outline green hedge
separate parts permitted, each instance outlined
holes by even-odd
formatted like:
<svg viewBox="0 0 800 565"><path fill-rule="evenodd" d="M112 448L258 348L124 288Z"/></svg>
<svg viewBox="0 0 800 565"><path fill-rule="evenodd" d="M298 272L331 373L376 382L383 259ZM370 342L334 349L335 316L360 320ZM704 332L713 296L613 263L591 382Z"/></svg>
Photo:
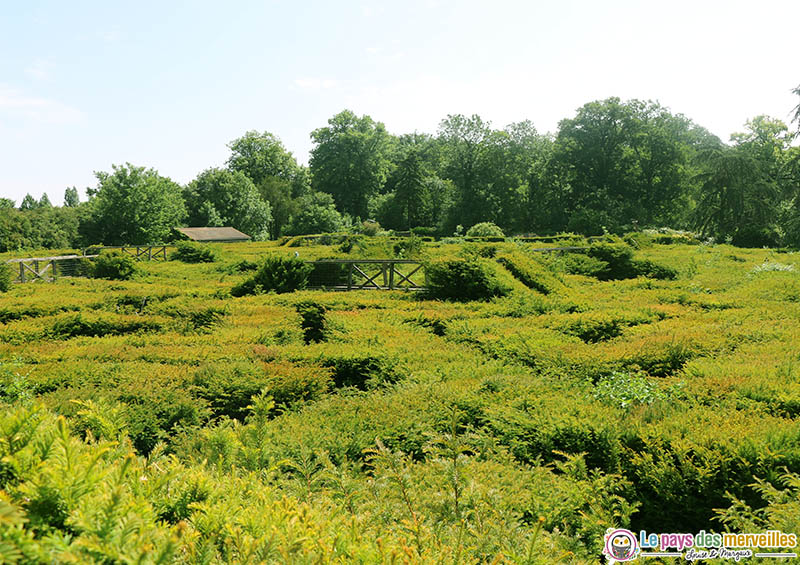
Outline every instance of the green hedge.
<svg viewBox="0 0 800 565"><path fill-rule="evenodd" d="M507 285L498 278L495 265L491 261L481 258L468 258L464 259L442 259L429 262L426 266L427 290L427 296L436 299L463 301L486 300L496 297L508 295L511 291L511 287Z"/></svg>
<svg viewBox="0 0 800 565"><path fill-rule="evenodd" d="M308 284L313 267L301 259L294 257L268 256L261 265L257 271L252 277L233 287L231 294L236 297L268 292L285 293L305 289Z"/></svg>
<svg viewBox="0 0 800 565"><path fill-rule="evenodd" d="M114 280L129 280L137 273L137 267L134 258L128 254L120 250L103 251L94 261L90 274L93 278L98 278Z"/></svg>

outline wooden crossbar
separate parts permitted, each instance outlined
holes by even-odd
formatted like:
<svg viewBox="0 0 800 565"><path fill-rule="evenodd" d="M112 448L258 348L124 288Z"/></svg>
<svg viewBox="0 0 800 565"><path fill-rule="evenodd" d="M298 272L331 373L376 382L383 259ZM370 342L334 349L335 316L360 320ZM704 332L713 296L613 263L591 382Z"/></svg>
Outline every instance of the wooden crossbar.
<svg viewBox="0 0 800 565"><path fill-rule="evenodd" d="M84 256L89 256L90 253L95 255L105 250L117 249L133 257L137 260L147 260L160 259L167 260L167 247L173 247L166 245L152 245L148 246L111 246L91 247L84 249Z"/></svg>
<svg viewBox="0 0 800 565"><path fill-rule="evenodd" d="M377 273L371 277L370 277L354 263L353 266L355 271L356 271L362 276L366 279L365 282L358 286L357 289L366 289L368 284L372 283L373 286L377 289L382 288L373 280L376 278L382 273L382 271Z"/></svg>
<svg viewBox="0 0 800 565"><path fill-rule="evenodd" d="M404 275L399 271L392 265L393 274L394 272L400 277L400 281L396 282L396 286L399 286L406 282L412 287L418 286L409 278L422 268L422 264L418 264L408 275ZM390 286L394 286L391 283Z"/></svg>
<svg viewBox="0 0 800 565"><path fill-rule="evenodd" d="M347 266L346 271L341 274L347 280L334 281L330 284L323 284L319 286L313 286L314 280L309 288L335 290L424 290L424 286L417 285L411 277L423 269L423 264L418 261L402 259L322 259L315 261L307 261L308 265L323 264L338 264ZM398 269L398 265L408 265L413 266L408 274L405 274ZM378 267L377 271L373 273L366 267Z"/></svg>

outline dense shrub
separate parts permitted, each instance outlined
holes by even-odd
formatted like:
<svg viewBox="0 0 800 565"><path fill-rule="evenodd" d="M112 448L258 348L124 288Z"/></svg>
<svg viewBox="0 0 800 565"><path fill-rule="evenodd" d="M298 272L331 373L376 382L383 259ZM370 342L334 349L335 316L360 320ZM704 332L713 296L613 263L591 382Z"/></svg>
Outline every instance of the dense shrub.
<svg viewBox="0 0 800 565"><path fill-rule="evenodd" d="M256 364L240 362L224 364L211 364L201 367L196 373L192 384L194 392L197 396L207 401L214 417L224 416L235 419L244 420L248 413L247 408L250 404L251 398L262 390L267 383L262 372Z"/></svg>
<svg viewBox="0 0 800 565"><path fill-rule="evenodd" d="M620 319L610 316L602 314L584 314L565 317L556 320L555 323L550 324L551 328L556 329L566 334L575 336L588 343L595 343L612 339L621 335L625 325Z"/></svg>
<svg viewBox="0 0 800 565"><path fill-rule="evenodd" d="M94 260L91 274L94 278L98 278L116 280L128 280L132 278L137 271L136 263L133 257L126 253L120 250L104 251Z"/></svg>
<svg viewBox="0 0 800 565"><path fill-rule="evenodd" d="M252 277L233 287L231 293L234 297L267 292L286 293L304 289L308 284L309 276L312 271L312 267L302 260L296 257L268 256L261 265L257 271Z"/></svg>
<svg viewBox="0 0 800 565"><path fill-rule="evenodd" d="M311 270L308 279L308 286L317 287L331 287L343 285L347 283L348 270L349 266L343 263L321 261L310 262Z"/></svg>
<svg viewBox="0 0 800 565"><path fill-rule="evenodd" d="M406 323L412 324L429 330L434 335L441 337L445 336L447 329L447 325L445 321L435 317L431 318L420 314L413 318L406 320Z"/></svg>
<svg viewBox="0 0 800 565"><path fill-rule="evenodd" d="M685 231L673 230L663 228L660 230L646 230L642 232L632 232L625 235L623 240L637 248L643 248L651 246L654 244L663 245L672 245L676 244L691 245L698 245L701 241L697 234Z"/></svg>
<svg viewBox="0 0 800 565"><path fill-rule="evenodd" d="M100 337L108 335L123 335L141 332L152 332L161 330L161 325L156 322L141 319L119 318L97 318L85 317L81 314L60 318L44 331L44 337L55 339L68 339L81 336L88 337Z"/></svg>
<svg viewBox="0 0 800 565"><path fill-rule="evenodd" d="M426 266L427 294L430 298L463 301L486 300L499 296L504 296L510 293L511 288L498 279L493 262L480 258L467 258L465 259L442 259L429 262Z"/></svg>
<svg viewBox="0 0 800 565"><path fill-rule="evenodd" d="M363 247L364 241L364 237L357 235L347 235L338 247L338 251L345 254L349 253L356 247Z"/></svg>
<svg viewBox="0 0 800 565"><path fill-rule="evenodd" d="M187 263L207 263L216 261L217 257L213 249L206 245L183 241L176 242L176 249L170 255L170 260L175 260Z"/></svg>
<svg viewBox="0 0 800 565"><path fill-rule="evenodd" d="M394 256L402 259L417 258L423 253L423 240L419 237L412 234L410 237L404 238L394 244L393 247Z"/></svg>
<svg viewBox="0 0 800 565"><path fill-rule="evenodd" d="M439 235L439 230L434 227L425 227L419 226L421 227L412 227L410 231L414 234L421 237L435 237Z"/></svg>
<svg viewBox="0 0 800 565"><path fill-rule="evenodd" d="M259 265L257 262L245 259L243 259L225 268L225 272L235 273L239 273L255 271L258 269Z"/></svg>
<svg viewBox="0 0 800 565"><path fill-rule="evenodd" d="M225 309L212 306L209 307L193 309L185 311L180 311L178 315L186 324L185 329L194 331L207 332L213 327L219 324L227 313Z"/></svg>
<svg viewBox="0 0 800 565"><path fill-rule="evenodd" d="M606 271L608 267L608 263L580 253L570 253L561 258L561 265L565 272L571 274L595 277Z"/></svg>
<svg viewBox="0 0 800 565"><path fill-rule="evenodd" d="M585 253L590 257L606 264L604 268L596 272L594 276L601 280L612 280L630 278L637 276L637 272L633 260L633 249L628 245L621 243L607 243L603 242L591 244Z"/></svg>
<svg viewBox="0 0 800 565"><path fill-rule="evenodd" d="M296 404L320 399L330 390L332 378L330 368L321 367L313 365L305 367L296 366L285 363L278 363L265 366L265 371L267 378L266 386L262 389L262 394L268 395L273 398L276 405L280 410L290 408Z"/></svg>
<svg viewBox="0 0 800 565"><path fill-rule="evenodd" d="M486 245L479 247L477 251L477 255L484 258L495 258L497 254L498 250L497 246L493 245Z"/></svg>
<svg viewBox="0 0 800 565"><path fill-rule="evenodd" d="M301 327L303 331L304 339L305 343L308 344L313 342L317 343L325 340L327 330L327 326L325 317L326 309L324 305L319 304L309 301L296 303L295 307L301 318Z"/></svg>
<svg viewBox="0 0 800 565"><path fill-rule="evenodd" d="M393 362L385 357L355 351L353 352L344 352L340 354L327 354L318 361L322 366L332 368L333 385L337 388L352 387L362 390L371 389L381 385L395 382L399 379L400 375Z"/></svg>
<svg viewBox="0 0 800 565"><path fill-rule="evenodd" d="M556 274L571 257L603 271L610 263L582 253L534 254L513 243L463 245L463 260L483 264L512 294L486 303L423 302L404 292L305 293L232 301L220 291L226 277L221 269L196 269L189 285L181 263L149 265L151 276L131 284L68 279L45 285L19 285L0 308L0 436L0 562L133 562L194 560L217 562L335 561L337 555L366 562L405 558L413 562L596 563L607 526L665 531L797 529L800 461L800 396L794 315L800 301L797 256L763 250L650 245L641 256L694 272L694 279L659 285L644 279L607 283ZM385 257L396 240L366 238L356 257ZM543 266L569 285L547 296L527 289L542 281ZM424 251L451 260L457 246L430 245ZM331 253L309 240L302 254L315 259ZM256 247L231 248L228 263L249 257ZM48 343L47 336L99 336ZM644 263L634 251L633 266L641 275ZM158 335L148 334L147 323L162 325ZM215 336L194 335L212 327ZM340 245L335 235L321 240Z"/></svg>
<svg viewBox="0 0 800 565"><path fill-rule="evenodd" d="M143 386L133 390L123 391L116 400L124 403L127 423L127 430L136 449L140 454L148 455L160 441L168 441L179 427L199 425L206 415L204 405L189 395L187 391L177 388Z"/></svg>
<svg viewBox="0 0 800 565"><path fill-rule="evenodd" d="M375 236L381 231L381 227L379 223L375 221L368 220L364 221L358 229L359 233L368 236Z"/></svg>
<svg viewBox="0 0 800 565"><path fill-rule="evenodd" d="M504 237L505 235L500 227L491 222L482 222L472 226L466 233L466 236L471 237Z"/></svg>
<svg viewBox="0 0 800 565"><path fill-rule="evenodd" d="M9 266L4 262L0 262L0 292L5 292L9 290L13 277L12 272Z"/></svg>
<svg viewBox="0 0 800 565"><path fill-rule="evenodd" d="M585 251L578 253L571 253L561 260L564 269L569 273L595 277L601 280L616 280L632 278L643 276L656 279L673 280L677 278L678 272L673 268L655 263L649 260L634 259L634 249L625 243L598 242L590 245Z"/></svg>
<svg viewBox="0 0 800 565"><path fill-rule="evenodd" d="M634 265L637 275L660 280L675 280L678 276L678 271L670 266L655 263L647 259L643 260L635 260Z"/></svg>
<svg viewBox="0 0 800 565"><path fill-rule="evenodd" d="M652 344L637 351L626 361L626 365L639 367L650 375L660 377L674 376L690 360L701 355L704 351L700 345L684 341L677 340L664 343L658 343Z"/></svg>
<svg viewBox="0 0 800 565"><path fill-rule="evenodd" d="M563 289L564 286L547 267L535 260L522 254L523 253L505 253L497 257L497 261L505 267L516 278L526 286L541 293L546 294Z"/></svg>
<svg viewBox="0 0 800 565"><path fill-rule="evenodd" d="M249 413L253 397L260 394L270 395L278 407L288 407L295 403L316 399L322 396L330 388L331 370L313 366L300 367L286 363L278 363L262 365L244 362L237 363L217 363L206 365L198 370L193 381L193 389L196 395L208 402L213 416L217 417L224 416L243 421Z"/></svg>
<svg viewBox="0 0 800 565"><path fill-rule="evenodd" d="M764 227L759 227L756 225L745 225L737 229L730 242L737 247L754 248L768 247L772 248L779 247L781 240L781 234L774 228L770 226Z"/></svg>

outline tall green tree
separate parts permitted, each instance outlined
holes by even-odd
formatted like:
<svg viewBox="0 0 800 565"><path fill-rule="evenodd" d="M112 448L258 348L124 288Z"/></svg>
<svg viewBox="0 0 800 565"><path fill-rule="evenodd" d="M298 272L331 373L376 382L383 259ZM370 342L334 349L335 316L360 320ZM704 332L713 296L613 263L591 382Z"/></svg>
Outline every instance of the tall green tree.
<svg viewBox="0 0 800 565"><path fill-rule="evenodd" d="M299 168L294 157L284 146L280 139L272 133L252 130L247 132L241 137L234 140L228 144L231 154L227 162L228 168L232 171L243 172L256 186L269 177L276 177L292 182L299 173Z"/></svg>
<svg viewBox="0 0 800 565"><path fill-rule="evenodd" d="M488 146L487 141L491 133L490 123L484 122L477 114L470 117L460 115L449 115L439 124L438 137L442 145L443 162L442 167L443 176L451 180L455 188L455 200L451 224L472 225L486 219L486 213L484 187L485 175L481 165Z"/></svg>
<svg viewBox="0 0 800 565"><path fill-rule="evenodd" d="M493 131L487 140L488 146L483 160L486 179L486 220L496 224L508 232L517 231L526 231L529 218L527 198L529 194L528 180L530 170L538 164L543 158L546 140L540 136L530 120L507 125L503 130Z"/></svg>
<svg viewBox="0 0 800 565"><path fill-rule="evenodd" d="M57 208L52 206L48 208L39 208L23 211L12 208L0 208L0 252L24 249L63 248L74 247L79 244L78 231L78 218L77 209L67 208Z"/></svg>
<svg viewBox="0 0 800 565"><path fill-rule="evenodd" d="M341 231L345 226L344 219L336 208L333 198L330 194L318 192L312 192L299 198L296 211L288 228L288 232L293 235L327 233Z"/></svg>
<svg viewBox="0 0 800 565"><path fill-rule="evenodd" d="M705 235L712 235L721 240L731 240L740 245L764 244L767 236L765 229L770 219L775 218L777 194L774 184L769 183L765 165L743 147L723 147L706 150L699 156L705 169L697 176L701 182L700 198L695 213L695 226Z"/></svg>
<svg viewBox="0 0 800 565"><path fill-rule="evenodd" d="M52 208L52 203L51 203L49 198L46 193L43 193L43 194L38 203L38 208Z"/></svg>
<svg viewBox="0 0 800 565"><path fill-rule="evenodd" d="M64 207L77 207L80 203L78 191L76 187L69 187L65 189L64 200Z"/></svg>
<svg viewBox="0 0 800 565"><path fill-rule="evenodd" d="M439 129L439 140L441 145L442 165L440 173L443 177L451 180L454 188L454 203L450 211L450 219L447 228L451 229L457 224L468 226L487 221L493 222L509 232L525 230L530 215L526 210L529 193L529 177L531 169L544 158L548 142L547 138L539 135L531 122L525 121L511 124L501 130L495 130L478 116L451 115L441 122Z"/></svg>
<svg viewBox="0 0 800 565"><path fill-rule="evenodd" d="M795 106L794 112L795 112L793 120L797 123L798 129L798 133L800 133L800 101L796 107ZM793 91L793 93L800 97L800 84Z"/></svg>
<svg viewBox="0 0 800 565"><path fill-rule="evenodd" d="M283 235L291 219L292 215L296 213L301 197L292 198L293 191L291 182L278 177L267 177L256 187L262 199L270 204L272 215L272 221L270 224L270 237L275 239Z"/></svg>
<svg viewBox="0 0 800 565"><path fill-rule="evenodd" d="M185 188L184 192L189 224L196 226L221 225L230 226L250 235L257 240L267 239L269 235L269 226L272 219L270 205L261 198L252 181L243 172L212 168L203 172Z"/></svg>
<svg viewBox="0 0 800 565"><path fill-rule="evenodd" d="M394 203L398 207L405 229L418 226L430 224L429 211L429 196L425 181L427 176L423 166L422 160L417 150L411 149L396 168L391 177L389 183L394 191Z"/></svg>
<svg viewBox="0 0 800 565"><path fill-rule="evenodd" d="M32 210L38 208L38 203L30 194L26 194L22 201L20 205L19 210Z"/></svg>
<svg viewBox="0 0 800 565"><path fill-rule="evenodd" d="M93 243L101 242L110 245L159 243L170 240L173 227L180 226L186 215L180 186L168 178L160 175L154 170L127 164L118 166L113 164L111 172L96 172L97 187L88 191L90 198L87 209L89 214L80 228L85 238Z"/></svg>
<svg viewBox="0 0 800 565"><path fill-rule="evenodd" d="M742 191L748 211L740 224L731 229L733 243L749 246L776 245L781 240L791 244L795 244L797 199L800 186L800 151L790 147L793 135L783 121L761 114L746 122L745 131L730 136L736 151L748 157L752 162L750 173L752 189Z"/></svg>
<svg viewBox="0 0 800 565"><path fill-rule="evenodd" d="M562 191L558 199L571 216L565 228L584 232L598 229L601 225L613 229L624 229L633 225L674 225L685 220L677 212L688 209L692 175L689 167L693 155L705 144L712 143L715 139L681 115L674 115L657 103L634 100L623 102L618 97L589 103L580 108L575 118L561 120L551 156L550 172L554 190Z"/></svg>
<svg viewBox="0 0 800 565"><path fill-rule="evenodd" d="M312 185L315 190L332 195L339 210L355 217L365 218L368 214L368 202L370 197L383 189L389 168L390 137L382 123L373 121L369 116L357 116L349 110L345 110L328 120L328 126L314 130L311 135L315 146L312 150L309 164L312 177Z"/></svg>

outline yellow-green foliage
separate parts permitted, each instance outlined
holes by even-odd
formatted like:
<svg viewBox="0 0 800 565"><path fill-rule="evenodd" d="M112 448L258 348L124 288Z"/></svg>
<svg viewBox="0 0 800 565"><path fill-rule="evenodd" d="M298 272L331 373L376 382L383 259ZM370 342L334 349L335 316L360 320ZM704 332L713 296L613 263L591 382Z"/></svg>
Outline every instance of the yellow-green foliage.
<svg viewBox="0 0 800 565"><path fill-rule="evenodd" d="M535 259L519 251L513 251L500 254L497 257L497 261L501 264L519 280L528 287L544 294L548 294L564 290L564 285L550 269Z"/></svg>
<svg viewBox="0 0 800 565"><path fill-rule="evenodd" d="M678 276L673 281L643 277L604 281L578 274L553 272L570 254L541 256L527 249L560 243L498 242L490 244L427 243L419 253L434 263L475 262L502 291L471 300L440 301L407 291L297 292L230 297L230 289L248 278L265 257L295 254L276 243L221 244L217 263L140 262L136 278L124 281L78 278L15 285L0 297L0 562L596 563L605 529L612 526L653 531L796 529L800 515L796 502L800 469L800 328L800 256L720 245L674 245L662 241L636 249L633 259L671 268ZM297 248L301 259L391 257L396 241L366 237L342 250L343 237L330 236Z"/></svg>
<svg viewBox="0 0 800 565"><path fill-rule="evenodd" d="M0 260L0 292L5 292L9 290L13 277L11 269L5 262Z"/></svg>

